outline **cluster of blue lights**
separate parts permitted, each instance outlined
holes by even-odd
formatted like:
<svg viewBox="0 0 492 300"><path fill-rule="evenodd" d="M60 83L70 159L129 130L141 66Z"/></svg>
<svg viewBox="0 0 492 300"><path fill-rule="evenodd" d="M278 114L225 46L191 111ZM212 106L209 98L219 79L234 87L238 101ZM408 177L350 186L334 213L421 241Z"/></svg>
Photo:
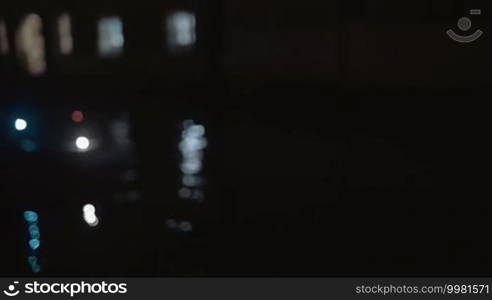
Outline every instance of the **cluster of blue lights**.
<svg viewBox="0 0 492 300"><path fill-rule="evenodd" d="M28 258L28 262L30 266L33 273L40 273L41 269L37 255L39 248L41 244L41 239L40 241L41 235L40 230L38 224L38 218L39 220L38 214L34 211L25 211L23 215L24 215L24 220L28 223L29 240L28 244L29 246L30 254Z"/></svg>

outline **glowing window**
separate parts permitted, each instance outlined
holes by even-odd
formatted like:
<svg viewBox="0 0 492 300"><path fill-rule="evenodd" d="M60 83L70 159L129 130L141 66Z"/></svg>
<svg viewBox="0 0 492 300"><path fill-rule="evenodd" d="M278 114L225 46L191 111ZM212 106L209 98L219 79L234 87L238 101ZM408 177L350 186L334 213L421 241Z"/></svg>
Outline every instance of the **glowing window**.
<svg viewBox="0 0 492 300"><path fill-rule="evenodd" d="M59 46L59 50L61 54L66 55L70 55L73 50L73 44L72 29L71 18L68 13L63 13L65 14L60 15L58 19L58 26Z"/></svg>
<svg viewBox="0 0 492 300"><path fill-rule="evenodd" d="M46 68L45 51L45 43L42 31L43 26L41 17L36 14L28 14L21 22L16 33L16 47L17 53L21 62L29 73L33 75L39 75L45 72Z"/></svg>
<svg viewBox="0 0 492 300"><path fill-rule="evenodd" d="M7 55L9 52L9 45L7 31L6 25L4 21L5 20L0 20L0 54L5 55Z"/></svg>
<svg viewBox="0 0 492 300"><path fill-rule="evenodd" d="M196 19L194 14L189 12L179 11L171 14L166 18L166 36L167 46L169 50L174 51L179 51L191 48L195 44L196 40Z"/></svg>
<svg viewBox="0 0 492 300"><path fill-rule="evenodd" d="M117 17L106 17L99 20L98 27L98 45L99 55L102 57L116 57L120 56L123 52L124 41L123 28L123 24L121 18Z"/></svg>

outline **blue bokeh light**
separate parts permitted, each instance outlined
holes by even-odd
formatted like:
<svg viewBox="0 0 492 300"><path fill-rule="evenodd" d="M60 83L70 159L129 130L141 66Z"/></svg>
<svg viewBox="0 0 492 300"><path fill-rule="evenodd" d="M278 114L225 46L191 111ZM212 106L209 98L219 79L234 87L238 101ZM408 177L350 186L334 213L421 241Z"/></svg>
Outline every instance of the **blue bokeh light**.
<svg viewBox="0 0 492 300"><path fill-rule="evenodd" d="M36 256L29 256L28 259L28 263L31 265L37 264L38 260Z"/></svg>
<svg viewBox="0 0 492 300"><path fill-rule="evenodd" d="M33 273L37 273L41 272L41 268L38 264L35 264L31 265L31 268Z"/></svg>
<svg viewBox="0 0 492 300"><path fill-rule="evenodd" d="M24 214L24 218L27 222L32 223L36 223L38 220L38 214L36 212L32 211L25 211Z"/></svg>
<svg viewBox="0 0 492 300"><path fill-rule="evenodd" d="M29 241L29 245L32 250L35 250L39 248L40 244L40 240L35 238Z"/></svg>
<svg viewBox="0 0 492 300"><path fill-rule="evenodd" d="M38 226L36 225L32 225L30 226L29 227L29 233L31 238L39 239L40 237L40 231Z"/></svg>
<svg viewBox="0 0 492 300"><path fill-rule="evenodd" d="M39 273L41 270L41 268L38 262L38 258L35 256L29 256L27 259L28 262L30 266L33 273Z"/></svg>

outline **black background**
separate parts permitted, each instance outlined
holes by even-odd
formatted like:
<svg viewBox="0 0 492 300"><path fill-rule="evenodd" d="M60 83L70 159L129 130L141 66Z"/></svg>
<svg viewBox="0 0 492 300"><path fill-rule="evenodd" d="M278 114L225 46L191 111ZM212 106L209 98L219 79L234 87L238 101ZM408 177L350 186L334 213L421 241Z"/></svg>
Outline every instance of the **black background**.
<svg viewBox="0 0 492 300"><path fill-rule="evenodd" d="M490 3L486 1L394 1L384 0L316 1L143 1L1 1L0 14L6 21L12 51L15 39L14 30L23 15L34 11L42 17L46 42L48 69L42 77L30 77L20 66L14 52L0 59L1 138L0 161L0 276L29 276L26 226L21 216L24 209L38 210L43 239L40 256L44 276L333 276L490 275L490 205L487 190L488 105L491 79ZM75 155L58 149L71 125L68 118L73 108L85 111L88 125L100 129L113 117L128 112L135 147L133 155L120 157L111 150ZM201 206L181 204L177 197L179 177L177 145L181 120L193 119L206 126L208 143L205 160L206 196ZM164 51L162 17L176 8L195 12L197 19L197 45L191 53L176 55ZM106 15L120 15L124 21L125 51L122 58L99 59L96 51L97 19ZM12 116L22 109L37 119L36 137L46 143L42 151L24 154L12 144ZM472 8L482 8L482 16L472 16L473 30L481 28L485 36L467 46L450 40L444 33ZM56 17L66 10L72 15L75 52L69 57L62 57L56 50ZM126 168L138 168L140 176L136 186L142 196L137 202L119 203L114 195L125 188L117 180ZM102 215L100 227L88 228L81 218L81 206L90 202L97 203ZM192 220L194 231L186 235L165 231L165 220L169 217Z"/></svg>

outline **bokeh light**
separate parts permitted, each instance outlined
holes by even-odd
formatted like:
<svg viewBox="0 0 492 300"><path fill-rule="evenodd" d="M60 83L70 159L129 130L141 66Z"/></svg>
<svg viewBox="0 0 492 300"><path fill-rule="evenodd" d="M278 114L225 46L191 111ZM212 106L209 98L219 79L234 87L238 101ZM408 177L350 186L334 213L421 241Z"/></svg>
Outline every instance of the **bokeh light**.
<svg viewBox="0 0 492 300"><path fill-rule="evenodd" d="M190 12L181 11L177 11L167 16L166 21L166 29L167 45L168 49L174 51L192 47L196 41L196 19L194 14Z"/></svg>
<svg viewBox="0 0 492 300"><path fill-rule="evenodd" d="M95 206L91 204L86 204L85 206L84 204L83 210L84 214L94 214L96 210Z"/></svg>
<svg viewBox="0 0 492 300"><path fill-rule="evenodd" d="M123 23L121 18L116 16L109 17L105 17L99 20L98 25L98 45L99 55L103 57L115 57L120 56L123 52L124 44Z"/></svg>
<svg viewBox="0 0 492 300"><path fill-rule="evenodd" d="M36 256L29 256L27 260L28 260L28 263L32 265L37 263L38 260Z"/></svg>
<svg viewBox="0 0 492 300"><path fill-rule="evenodd" d="M96 209L94 205L90 204L87 204L83 206L83 218L86 223L91 227L94 227L98 225L99 224L99 220L97 216L96 215Z"/></svg>
<svg viewBox="0 0 492 300"><path fill-rule="evenodd" d="M43 23L41 17L36 14L29 14L23 18L17 29L15 36L17 55L28 72L32 75L40 75L45 72L47 66L45 48L45 40L43 34Z"/></svg>
<svg viewBox="0 0 492 300"><path fill-rule="evenodd" d="M40 237L40 230L38 226L36 225L30 225L29 228L29 233L32 238L34 238L39 239Z"/></svg>
<svg viewBox="0 0 492 300"><path fill-rule="evenodd" d="M193 226L191 222L187 221L182 221L179 225L179 229L183 232L191 232L193 230Z"/></svg>
<svg viewBox="0 0 492 300"><path fill-rule="evenodd" d="M32 211L25 211L24 214L24 219L29 223L36 223L38 220L38 214L36 212Z"/></svg>
<svg viewBox="0 0 492 300"><path fill-rule="evenodd" d="M176 220L171 218L171 219L166 220L166 224L167 230L177 233L191 233L193 230L193 224L189 221L181 220L183 221Z"/></svg>
<svg viewBox="0 0 492 300"><path fill-rule="evenodd" d="M0 54L5 55L7 55L9 52L9 43L7 29L5 22L2 18L0 21Z"/></svg>
<svg viewBox="0 0 492 300"><path fill-rule="evenodd" d="M64 13L58 17L58 23L59 46L60 54L66 55L70 55L73 50L73 44L72 29L71 18L68 13Z"/></svg>
<svg viewBox="0 0 492 300"><path fill-rule="evenodd" d="M40 240L41 236L40 229L38 225L38 215L36 212L27 210L29 211L24 211L23 215L28 224L29 239L28 242L30 256L27 259L33 273L37 273L41 272L41 268L38 262L37 254L39 250L38 250L41 244Z"/></svg>
<svg viewBox="0 0 492 300"><path fill-rule="evenodd" d="M81 136L82 137L78 137L75 142L76 147L80 150L86 150L88 149L90 145L90 141L87 137Z"/></svg>
<svg viewBox="0 0 492 300"><path fill-rule="evenodd" d="M84 119L84 115L81 111L77 110L76 110L72 112L71 117L72 121L78 123L82 122Z"/></svg>
<svg viewBox="0 0 492 300"><path fill-rule="evenodd" d="M33 256L29 256L27 259L28 262L31 267L32 272L35 273L39 273L41 270L41 268L38 262L38 258L36 256L32 255Z"/></svg>
<svg viewBox="0 0 492 300"><path fill-rule="evenodd" d="M29 245L32 250L35 250L39 248L40 244L40 240L35 238L29 241Z"/></svg>
<svg viewBox="0 0 492 300"><path fill-rule="evenodd" d="M23 119L19 118L15 120L14 125L16 130L21 131L25 130L27 127L27 121Z"/></svg>
<svg viewBox="0 0 492 300"><path fill-rule="evenodd" d="M38 264L34 264L33 266L32 264L32 272L36 274L36 273L40 273L41 272L41 268Z"/></svg>

